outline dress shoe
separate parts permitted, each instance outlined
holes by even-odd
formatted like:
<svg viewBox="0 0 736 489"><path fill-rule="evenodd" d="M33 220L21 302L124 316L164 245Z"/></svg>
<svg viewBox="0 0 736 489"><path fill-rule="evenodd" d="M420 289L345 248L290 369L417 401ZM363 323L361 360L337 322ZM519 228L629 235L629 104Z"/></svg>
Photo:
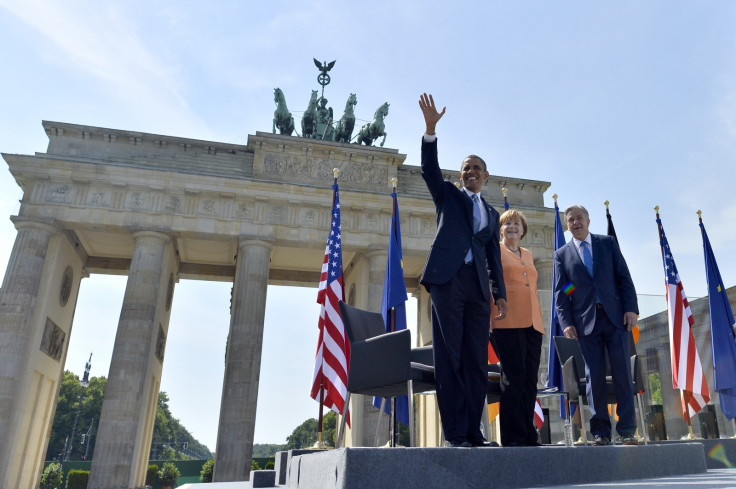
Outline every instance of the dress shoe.
<svg viewBox="0 0 736 489"><path fill-rule="evenodd" d="M448 441L448 445L449 447L460 448L469 448L473 446L470 442L463 438L457 438L452 440Z"/></svg>
<svg viewBox="0 0 736 489"><path fill-rule="evenodd" d="M638 445L638 440L632 435L628 435L630 436L626 436L622 437L622 444L624 445L628 445L633 446Z"/></svg>
<svg viewBox="0 0 736 489"><path fill-rule="evenodd" d="M595 435L595 438L593 444L595 446L603 446L610 445L610 438L605 436L597 435Z"/></svg>
<svg viewBox="0 0 736 489"><path fill-rule="evenodd" d="M471 445L475 447L499 447L499 445L497 442L493 441L488 442L482 439L480 440L474 440L470 441Z"/></svg>

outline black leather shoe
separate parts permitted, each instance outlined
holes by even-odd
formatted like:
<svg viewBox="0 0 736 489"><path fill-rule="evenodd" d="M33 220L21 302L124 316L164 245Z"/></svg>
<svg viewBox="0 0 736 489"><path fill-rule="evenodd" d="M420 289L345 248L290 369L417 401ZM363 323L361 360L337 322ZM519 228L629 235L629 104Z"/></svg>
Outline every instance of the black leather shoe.
<svg viewBox="0 0 736 489"><path fill-rule="evenodd" d="M473 446L470 442L463 438L458 438L448 441L448 447L463 448L469 448Z"/></svg>
<svg viewBox="0 0 736 489"><path fill-rule="evenodd" d="M610 438L604 436L596 435L593 444L595 446L603 446L610 445Z"/></svg>
<svg viewBox="0 0 736 489"><path fill-rule="evenodd" d="M496 441L487 442L484 440L472 440L474 441L470 441L471 445L475 447L498 447L499 445Z"/></svg>

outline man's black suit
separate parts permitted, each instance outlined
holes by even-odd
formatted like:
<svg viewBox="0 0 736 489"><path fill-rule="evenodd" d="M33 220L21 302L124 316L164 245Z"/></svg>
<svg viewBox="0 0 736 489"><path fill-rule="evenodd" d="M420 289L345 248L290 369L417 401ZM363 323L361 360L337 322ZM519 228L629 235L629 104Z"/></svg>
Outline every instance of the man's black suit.
<svg viewBox="0 0 736 489"><path fill-rule="evenodd" d="M588 377L587 395L593 416L590 424L591 434L611 438L611 425L607 407L605 350L608 351L616 396L619 420L616 427L619 435L632 436L636 428L629 356L630 334L624 323L624 312L638 312L636 292L626 263L614 238L609 236L590 234L592 247L593 275L588 272L572 240L555 252L556 280L554 287L556 309L562 330L570 326L575 327L586 364L586 373Z"/></svg>
<svg viewBox="0 0 736 489"><path fill-rule="evenodd" d="M432 142L422 142L422 174L435 204L437 216L437 232L425 264L421 282L430 293L432 301L432 323L438 403L445 437L448 441L464 440L477 445L483 440L479 427L487 389L487 348L490 320L490 305L491 291L495 300L506 297L499 247L499 213L481 198L481 211L487 212L488 225L473 233L473 206L470 196L450 182L443 180L437 156L437 139ZM472 246L473 262L466 265L465 258Z"/></svg>

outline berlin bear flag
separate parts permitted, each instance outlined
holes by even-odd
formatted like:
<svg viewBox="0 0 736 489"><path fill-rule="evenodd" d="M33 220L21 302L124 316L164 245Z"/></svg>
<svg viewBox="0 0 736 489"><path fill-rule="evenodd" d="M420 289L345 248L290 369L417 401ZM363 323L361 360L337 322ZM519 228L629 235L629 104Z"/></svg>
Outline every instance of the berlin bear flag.
<svg viewBox="0 0 736 489"><path fill-rule="evenodd" d="M665 234L658 212L657 217L664 268L668 316L673 388L682 390L682 397L683 417L689 423L691 417L701 410L710 400L708 387L691 329L694 322L686 295L669 246Z"/></svg>
<svg viewBox="0 0 736 489"><path fill-rule="evenodd" d="M734 335L734 317L725 288L705 229L701 219L699 219L703 243L705 263L708 287L708 298L710 314L712 356L713 360L714 389L720 393L720 407L725 416L729 419L736 417L736 339Z"/></svg>
<svg viewBox="0 0 736 489"><path fill-rule="evenodd" d="M333 201L331 226L327 241L320 279L317 302L321 304L320 315L318 323L319 333L311 393L311 397L341 415L344 406L347 392L347 375L349 363L349 349L342 320L339 311L338 302L344 299L341 236L339 191L336 176L333 187ZM346 422L350 423L348 414Z"/></svg>

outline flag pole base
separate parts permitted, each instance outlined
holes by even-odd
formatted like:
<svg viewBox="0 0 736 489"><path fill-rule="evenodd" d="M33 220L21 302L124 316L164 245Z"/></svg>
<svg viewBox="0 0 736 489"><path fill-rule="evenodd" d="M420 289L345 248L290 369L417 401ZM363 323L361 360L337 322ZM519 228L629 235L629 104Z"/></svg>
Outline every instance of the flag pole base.
<svg viewBox="0 0 736 489"><path fill-rule="evenodd" d="M694 435L691 424L688 424L689 433L681 438L681 440L696 440L701 439Z"/></svg>

